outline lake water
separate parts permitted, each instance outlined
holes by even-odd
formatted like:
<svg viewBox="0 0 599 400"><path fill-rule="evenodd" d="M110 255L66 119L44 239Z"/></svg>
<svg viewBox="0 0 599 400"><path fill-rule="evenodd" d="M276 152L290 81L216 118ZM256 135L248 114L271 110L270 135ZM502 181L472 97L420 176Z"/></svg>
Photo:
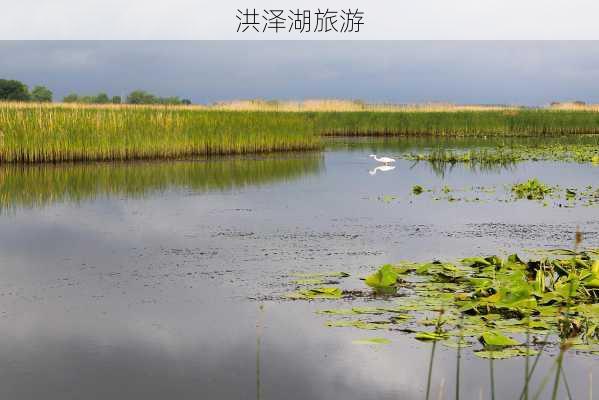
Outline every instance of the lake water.
<svg viewBox="0 0 599 400"><path fill-rule="evenodd" d="M371 332L348 328L328 328L314 311L327 307L327 301L289 301L282 298L290 290L289 275L294 272L345 271L352 275L343 285L362 287L360 278L382 264L403 259L421 261L518 252L540 247L572 247L577 228L583 232L585 246L599 247L599 206L565 207L562 201L503 201L510 197L508 185L535 177L548 184L579 187L599 184L599 168L588 164L553 162L527 162L507 167L481 170L463 164L441 169L401 159L393 170L372 172L378 164L367 156L372 153L393 156L406 149L422 150L432 144L423 140L334 142L324 152L169 162L108 163L0 168L0 222L0 397L10 399L253 399L401 399L424 398L431 345L397 332ZM463 352L461 395L466 399L489 398L489 362ZM599 382L599 365L592 356L567 353L565 372L574 398L589 398L590 374ZM439 346L434 367L431 398L454 398L456 351ZM497 399L517 399L522 387L523 358L494 362ZM390 345L375 347L354 345L351 340L381 335L392 340ZM550 352L541 361L534 389L551 366L555 355ZM466 147L482 143L445 141L445 146ZM415 196L411 193L414 184L434 191Z"/></svg>

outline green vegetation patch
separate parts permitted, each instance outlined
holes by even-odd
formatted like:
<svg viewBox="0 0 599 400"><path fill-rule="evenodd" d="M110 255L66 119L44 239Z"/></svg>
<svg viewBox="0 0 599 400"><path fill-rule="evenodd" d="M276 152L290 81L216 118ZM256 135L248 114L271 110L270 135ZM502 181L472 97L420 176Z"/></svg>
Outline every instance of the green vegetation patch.
<svg viewBox="0 0 599 400"><path fill-rule="evenodd" d="M562 348L573 348L580 352L593 354L599 350L599 253L593 249L581 250L554 249L546 252L547 256L526 261L516 254L504 257L494 255L468 257L455 262L405 262L384 265L363 280L368 289L359 296L370 300L368 306L321 310L317 313L337 318L327 321L327 326L375 330L382 329L413 334L414 340L440 342L450 347L470 347L478 357L500 359L534 354L559 343ZM317 298L339 299L343 291L339 288L320 288L315 291L304 292L300 298L308 299ZM360 319L350 318L358 314Z"/></svg>
<svg viewBox="0 0 599 400"><path fill-rule="evenodd" d="M197 155L238 154L280 151L322 149L322 136L332 135L355 136L399 136L426 135L438 137L460 136L483 137L572 135L599 133L599 112L572 110L505 110L424 112L420 111L385 112L324 112L226 111L181 105L104 105L21 103L0 103L0 130L2 137L0 148L0 161L24 163L70 161L151 159L181 158ZM599 150L595 147L574 147L567 145L538 146L534 151L524 147L516 147L462 151L438 150L423 154L404 154L404 158L446 163L507 164L525 160L544 159L560 159L599 163ZM134 92L127 98L130 103L167 103L182 104L188 102L177 98L158 99L145 92ZM111 99L105 94L101 94L88 101L114 102L118 103L122 100L117 96ZM41 87L33 93L39 101L46 101L51 94ZM77 96L69 96L68 101L88 100ZM10 100L19 100L21 95L28 97L28 93L23 92Z"/></svg>
<svg viewBox="0 0 599 400"><path fill-rule="evenodd" d="M543 183L541 183L538 179L534 178L525 182L519 183L512 185L511 190L517 198L521 199L525 198L531 200L543 200L545 196L551 193L555 189Z"/></svg>
<svg viewBox="0 0 599 400"><path fill-rule="evenodd" d="M337 287L320 287L316 288L306 289L289 294L290 298L311 300L316 299L340 299L342 296L342 290Z"/></svg>
<svg viewBox="0 0 599 400"><path fill-rule="evenodd" d="M28 163L67 161L157 159L169 159L203 155L238 154L317 149L321 147L321 141L310 118L298 113L216 111L191 110L174 107L150 107L118 106L96 107L74 105L60 106L0 104L0 130L2 138L0 145L0 162Z"/></svg>
<svg viewBox="0 0 599 400"><path fill-rule="evenodd" d="M405 152L399 156L404 159L416 161L428 161L438 169L443 165L463 164L482 169L489 169L493 167L509 167L519 162L530 161L556 161L586 163L599 164L599 148L596 143L559 143L543 144L538 143L530 145L499 145L495 147L464 149L463 150L442 148L435 149L425 152Z"/></svg>
<svg viewBox="0 0 599 400"><path fill-rule="evenodd" d="M424 190L422 186L418 185L414 185L412 188L412 192L414 195L418 195L422 193L423 193Z"/></svg>

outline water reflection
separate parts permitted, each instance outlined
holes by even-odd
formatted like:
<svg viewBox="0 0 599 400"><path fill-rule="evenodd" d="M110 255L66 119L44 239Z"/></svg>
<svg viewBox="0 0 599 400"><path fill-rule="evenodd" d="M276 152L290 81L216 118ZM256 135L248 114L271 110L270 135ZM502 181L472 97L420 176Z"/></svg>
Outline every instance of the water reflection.
<svg viewBox="0 0 599 400"><path fill-rule="evenodd" d="M0 168L0 210L4 211L22 207L39 207L57 202L79 202L94 199L98 197L120 197L141 198L151 194L173 189L185 189L201 192L217 190L223 191L255 185L261 185L276 182L293 180L308 174L317 174L323 169L323 155L318 153L284 154L256 157L234 157L215 159L160 162L47 164L37 165L5 165Z"/></svg>
<svg viewBox="0 0 599 400"><path fill-rule="evenodd" d="M262 399L409 399L425 397L431 344L419 343L403 333L329 328L314 313L330 306L322 302L291 302L274 300L287 293L286 278L292 272L348 271L354 289L364 287L360 278L377 265L400 260L458 259L474 254L514 253L526 248L568 247L578 226L585 234L585 244L596 247L599 237L596 209L588 207L558 208L527 201L508 203L496 201L494 192L486 202L436 201L434 194L412 195L414 184L430 189L450 187L457 198L473 191L473 187L501 187L533 177L552 185L583 187L596 181L597 171L589 165L547 162L522 162L511 170L476 174L464 163L448 166L442 179L427 163L398 160L396 173L378 168L376 180L364 172L377 166L366 156L374 151L349 151L171 162L57 165L0 168L0 204L2 208L49 206L0 217L0 348L3 358L1 398L87 399L126 398L147 400L169 398ZM489 362L465 352L461 369L461 397L470 400L489 387ZM456 350L438 346L431 381L431 398L455 392ZM524 359L511 359L495 363L497 399L515 399L520 395ZM588 398L588 373L599 374L597 359L571 353L566 364L573 398ZM541 357L531 387L538 388L554 359ZM380 348L354 345L353 340L384 336L393 342ZM381 148L380 154L394 155L392 148ZM397 199L388 203L377 199L386 196ZM264 298L264 309L252 299ZM193 196L188 191L214 193Z"/></svg>
<svg viewBox="0 0 599 400"><path fill-rule="evenodd" d="M397 167L388 165L382 165L384 166L379 166L369 171L369 174L372 175L376 175L377 172L387 172L395 169Z"/></svg>
<svg viewBox="0 0 599 400"><path fill-rule="evenodd" d="M442 178L451 173L456 167L460 167L477 174L495 173L503 171L514 171L517 163L508 161L500 162L482 162L478 161L460 162L434 161L420 161L416 160L411 165L412 168L421 163L427 165L436 176Z"/></svg>
<svg viewBox="0 0 599 400"><path fill-rule="evenodd" d="M547 148L553 146L599 146L599 136L593 135L570 135L561 137L439 137L435 136L421 137L392 137L382 138L372 137L351 139L328 138L326 146L329 150L353 152L369 152L373 153L390 152L393 157L414 160L413 167L418 163L425 163L435 175L442 178L453 171L455 167L459 165L477 174L483 174L491 172L514 171L517 163L523 161L516 158L504 157L493 157L493 151L497 149L503 149L509 154L511 149L528 149L532 152L539 148ZM476 157L466 160L459 157L464 151L472 151L476 153L488 154L492 157ZM451 157L455 153L456 158Z"/></svg>

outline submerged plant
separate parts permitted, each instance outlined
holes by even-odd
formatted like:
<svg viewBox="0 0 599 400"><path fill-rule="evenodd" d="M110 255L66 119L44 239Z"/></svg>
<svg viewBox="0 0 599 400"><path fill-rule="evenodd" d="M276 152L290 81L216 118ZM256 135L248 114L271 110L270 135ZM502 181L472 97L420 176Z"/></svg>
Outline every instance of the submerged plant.
<svg viewBox="0 0 599 400"><path fill-rule="evenodd" d="M422 186L418 185L414 185L412 188L412 193L416 195L417 195L421 194L424 190Z"/></svg>

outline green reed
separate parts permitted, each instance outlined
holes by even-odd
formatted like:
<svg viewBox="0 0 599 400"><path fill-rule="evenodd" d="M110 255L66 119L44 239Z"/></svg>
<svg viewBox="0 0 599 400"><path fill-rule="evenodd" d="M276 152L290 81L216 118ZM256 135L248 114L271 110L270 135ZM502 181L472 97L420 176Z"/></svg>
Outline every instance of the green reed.
<svg viewBox="0 0 599 400"><path fill-rule="evenodd" d="M586 134L599 133L599 113L588 111L559 111L543 109L524 109L520 110L433 112L414 111L408 112L344 112L314 113L315 125L323 135L353 135L357 136L370 135L420 135L453 136L534 136L568 134Z"/></svg>
<svg viewBox="0 0 599 400"><path fill-rule="evenodd" d="M294 113L206 111L173 109L166 107L142 108L36 107L0 106L0 161L9 162L81 161L96 160L123 160L161 158L178 158L196 155L235 154L316 149L320 147L320 138L314 134L314 128L304 116Z"/></svg>
<svg viewBox="0 0 599 400"><path fill-rule="evenodd" d="M282 151L307 150L322 148L321 136L345 135L350 136L409 136L416 135L440 137L456 136L491 137L569 135L599 133L599 112L583 111L535 109L468 111L334 112L223 111L163 106L143 107L119 106L108 107L22 104L0 103L0 162L40 162L182 158L196 155L237 154Z"/></svg>

